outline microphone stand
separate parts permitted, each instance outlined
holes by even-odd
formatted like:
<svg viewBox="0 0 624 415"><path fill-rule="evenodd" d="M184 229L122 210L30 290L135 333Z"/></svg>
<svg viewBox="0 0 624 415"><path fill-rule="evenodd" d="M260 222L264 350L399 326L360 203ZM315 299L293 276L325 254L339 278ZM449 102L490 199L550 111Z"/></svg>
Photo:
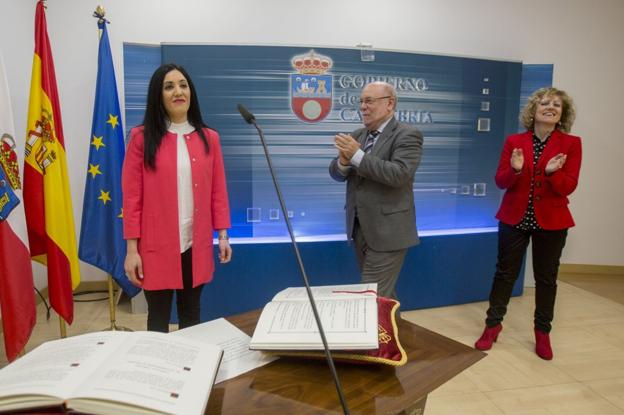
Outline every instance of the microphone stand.
<svg viewBox="0 0 624 415"><path fill-rule="evenodd" d="M292 227L288 215L283 197L274 170L268 148L262 130L257 124L254 116L240 104L238 106L239 111L247 123L252 124L258 132L275 188L292 243L300 270L310 303L322 341L327 362L329 366L344 413L345 415L349 415L349 411L335 367L321 322L304 267L302 259L297 245Z"/></svg>

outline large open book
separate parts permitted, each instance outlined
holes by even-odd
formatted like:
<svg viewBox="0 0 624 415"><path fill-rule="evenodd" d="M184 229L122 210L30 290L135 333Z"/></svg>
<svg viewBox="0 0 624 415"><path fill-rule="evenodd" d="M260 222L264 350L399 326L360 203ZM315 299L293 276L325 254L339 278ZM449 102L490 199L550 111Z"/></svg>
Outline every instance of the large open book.
<svg viewBox="0 0 624 415"><path fill-rule="evenodd" d="M378 349L377 284L354 284L350 285L320 286L311 288L325 333L329 348L333 350ZM263 309L250 343L250 348L257 350L323 350L322 342L305 288L288 288L278 293Z"/></svg>
<svg viewBox="0 0 624 415"><path fill-rule="evenodd" d="M222 355L222 350L216 346L161 333L147 332L126 332L113 331L93 333L47 342L0 370L0 412L61 405L75 411L93 414L203 414L206 406Z"/></svg>

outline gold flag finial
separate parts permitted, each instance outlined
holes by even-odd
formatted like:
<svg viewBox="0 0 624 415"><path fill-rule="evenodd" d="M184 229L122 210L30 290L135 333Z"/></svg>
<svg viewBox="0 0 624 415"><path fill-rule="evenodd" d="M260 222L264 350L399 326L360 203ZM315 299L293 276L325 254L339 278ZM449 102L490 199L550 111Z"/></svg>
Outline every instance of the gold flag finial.
<svg viewBox="0 0 624 415"><path fill-rule="evenodd" d="M99 21L106 21L105 17L105 9L100 5L99 4L93 14L93 16L101 20Z"/></svg>

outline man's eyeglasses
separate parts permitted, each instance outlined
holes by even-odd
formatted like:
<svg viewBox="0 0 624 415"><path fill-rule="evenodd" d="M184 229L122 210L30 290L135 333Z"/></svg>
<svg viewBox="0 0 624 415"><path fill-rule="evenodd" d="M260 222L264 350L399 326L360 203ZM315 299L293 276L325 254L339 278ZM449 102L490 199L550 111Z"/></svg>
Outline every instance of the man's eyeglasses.
<svg viewBox="0 0 624 415"><path fill-rule="evenodd" d="M379 100L383 99L392 98L392 96L385 96L381 97L375 97L377 98L372 97L368 97L363 99L359 99L359 101L360 105L364 104L366 105L370 105Z"/></svg>

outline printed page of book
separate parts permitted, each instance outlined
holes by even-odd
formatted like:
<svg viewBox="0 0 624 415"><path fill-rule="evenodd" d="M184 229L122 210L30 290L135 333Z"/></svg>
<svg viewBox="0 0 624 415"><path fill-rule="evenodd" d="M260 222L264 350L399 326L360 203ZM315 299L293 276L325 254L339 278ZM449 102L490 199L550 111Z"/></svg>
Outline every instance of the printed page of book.
<svg viewBox="0 0 624 415"><path fill-rule="evenodd" d="M257 350L323 350L322 342L310 304L306 301L294 300L271 301L263 310L251 341L250 347ZM354 298L340 298L328 300L315 300L320 317L330 349L337 350L362 349L373 349L378 348L378 320L376 296L361 296Z"/></svg>
<svg viewBox="0 0 624 415"><path fill-rule="evenodd" d="M35 407L46 402L53 403L58 403L70 396L79 385L87 380L100 365L108 361L115 352L127 338L132 333L111 331L92 333L46 342L4 368L0 372L0 391L2 410L10 409L9 401L15 402L15 408L24 407ZM9 395L23 395L10 400ZM41 399L36 399L31 395L41 395ZM45 396L61 398L48 400ZM22 401L25 405L18 403Z"/></svg>
<svg viewBox="0 0 624 415"><path fill-rule="evenodd" d="M223 318L214 320L180 330L170 333L171 336L178 336L211 344L215 344L223 349L224 353L215 383L218 383L230 379L271 362L278 358L269 356L258 351L249 350L249 346L251 338L231 323Z"/></svg>
<svg viewBox="0 0 624 415"><path fill-rule="evenodd" d="M161 333L145 332L135 332L115 353L114 357L96 371L90 378L88 382L74 392L74 398L69 405L77 411L99 413L110 412L110 405L104 401L115 401L131 403L136 406L149 408L172 414L200 414L204 411L218 368L223 353L219 347ZM123 413L132 413L129 407ZM93 398L102 400L94 403Z"/></svg>
<svg viewBox="0 0 624 415"><path fill-rule="evenodd" d="M365 284L351 284L341 285L313 286L311 289L314 299L339 298L350 298L364 295L376 297L377 293L377 283L369 283ZM274 296L273 301L286 300L294 300L298 299L303 300L308 300L307 291L305 287L289 287Z"/></svg>

